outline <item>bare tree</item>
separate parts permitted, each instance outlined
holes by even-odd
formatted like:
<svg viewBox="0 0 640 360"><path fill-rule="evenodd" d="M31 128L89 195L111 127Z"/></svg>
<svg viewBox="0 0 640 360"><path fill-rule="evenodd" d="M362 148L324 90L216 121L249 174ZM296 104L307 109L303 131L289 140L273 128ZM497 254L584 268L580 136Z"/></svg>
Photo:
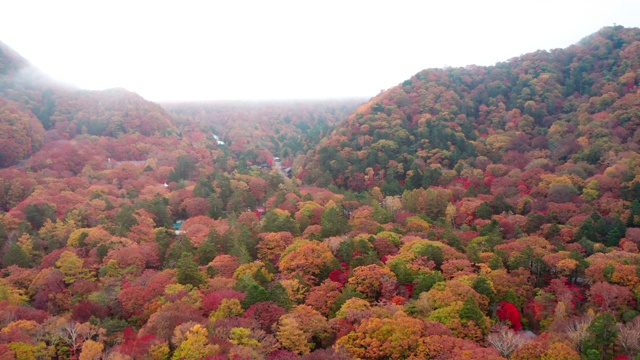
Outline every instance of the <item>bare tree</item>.
<svg viewBox="0 0 640 360"><path fill-rule="evenodd" d="M70 321L64 318L58 317L52 317L45 326L52 343L63 343L69 346L72 354L76 355L81 348L84 341L95 338L100 342L105 333L105 330L89 323L79 323L74 321Z"/></svg>
<svg viewBox="0 0 640 360"><path fill-rule="evenodd" d="M587 315L587 316L580 317L570 322L565 329L567 337L574 347L575 350L581 353L584 340L589 336L588 329L591 324L593 320L593 317Z"/></svg>
<svg viewBox="0 0 640 360"><path fill-rule="evenodd" d="M623 348L625 352L632 357L639 353L640 353L640 317L636 317L631 321L624 324L619 323L615 326L618 332L618 341Z"/></svg>
<svg viewBox="0 0 640 360"><path fill-rule="evenodd" d="M0 328L3 328L7 326L18 319L18 317L16 314L16 310L12 307L11 310L7 310L0 313Z"/></svg>
<svg viewBox="0 0 640 360"><path fill-rule="evenodd" d="M81 341L80 333L78 327L78 323L74 322L66 322L59 327L57 335L60 340L65 343L71 348L72 354L76 354L77 349L80 347Z"/></svg>
<svg viewBox="0 0 640 360"><path fill-rule="evenodd" d="M508 358L512 352L519 348L532 340L521 332L517 332L505 326L502 326L487 336L487 341L504 357Z"/></svg>

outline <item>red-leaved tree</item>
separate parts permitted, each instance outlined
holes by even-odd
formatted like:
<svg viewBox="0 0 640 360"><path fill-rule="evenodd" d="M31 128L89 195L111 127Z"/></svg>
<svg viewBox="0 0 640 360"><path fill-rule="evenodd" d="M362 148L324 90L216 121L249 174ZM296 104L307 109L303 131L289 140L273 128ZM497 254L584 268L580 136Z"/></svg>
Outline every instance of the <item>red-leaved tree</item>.
<svg viewBox="0 0 640 360"><path fill-rule="evenodd" d="M522 330L521 318L520 313L516 306L509 302L504 301L500 302L498 310L496 311L498 318L502 321L509 321L514 331L518 331Z"/></svg>

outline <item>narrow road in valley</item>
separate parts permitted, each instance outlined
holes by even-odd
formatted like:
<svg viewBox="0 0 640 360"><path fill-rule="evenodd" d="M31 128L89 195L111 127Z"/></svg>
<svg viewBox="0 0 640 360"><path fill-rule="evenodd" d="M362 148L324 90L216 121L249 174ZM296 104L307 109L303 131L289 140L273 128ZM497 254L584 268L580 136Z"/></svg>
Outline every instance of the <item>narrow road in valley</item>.
<svg viewBox="0 0 640 360"><path fill-rule="evenodd" d="M274 157L274 166L275 168L285 181L289 180L289 177L288 179L287 175L283 169L282 166L281 162L277 160Z"/></svg>

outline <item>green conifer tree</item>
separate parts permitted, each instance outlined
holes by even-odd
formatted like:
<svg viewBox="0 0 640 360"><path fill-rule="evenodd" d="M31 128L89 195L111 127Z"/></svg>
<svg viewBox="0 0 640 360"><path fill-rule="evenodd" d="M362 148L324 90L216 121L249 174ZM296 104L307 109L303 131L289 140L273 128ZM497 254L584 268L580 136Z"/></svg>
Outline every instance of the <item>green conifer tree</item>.
<svg viewBox="0 0 640 360"><path fill-rule="evenodd" d="M488 332L489 326L487 319L482 311L479 307L474 297L468 297L464 302L460 311L459 316L462 321L473 321L482 331L484 335Z"/></svg>
<svg viewBox="0 0 640 360"><path fill-rule="evenodd" d="M492 211L491 206L486 202L481 203L476 209L475 214L477 218L482 219L490 219L492 215Z"/></svg>
<svg viewBox="0 0 640 360"><path fill-rule="evenodd" d="M321 236L324 238L328 237L335 236L345 233L349 228L347 219L335 205L334 207L330 207L325 210L321 218Z"/></svg>
<svg viewBox="0 0 640 360"><path fill-rule="evenodd" d="M23 268L27 268L31 267L31 260L28 255L22 248L15 243L12 243L6 252L3 257L3 264L5 268L12 265L16 265Z"/></svg>
<svg viewBox="0 0 640 360"><path fill-rule="evenodd" d="M216 239L218 237L215 228L212 228L209 234L204 242L200 246L195 253L197 260L198 265L204 266L208 264L218 255ZM216 235L212 235L213 232Z"/></svg>
<svg viewBox="0 0 640 360"><path fill-rule="evenodd" d="M183 252L178 262L177 267L177 279L179 284L186 285L191 285L195 287L198 287L204 283L205 279L204 275L199 272L197 264L193 260L191 253Z"/></svg>
<svg viewBox="0 0 640 360"><path fill-rule="evenodd" d="M583 353L586 358L593 357L597 352L600 356L599 359L610 359L613 355L612 351L617 337L616 321L612 314L605 312L596 317L588 328L588 333L583 346Z"/></svg>
<svg viewBox="0 0 640 360"><path fill-rule="evenodd" d="M476 278L472 284L472 288L478 292L479 294L487 296L491 300L489 301L494 301L496 293L487 277L481 275Z"/></svg>

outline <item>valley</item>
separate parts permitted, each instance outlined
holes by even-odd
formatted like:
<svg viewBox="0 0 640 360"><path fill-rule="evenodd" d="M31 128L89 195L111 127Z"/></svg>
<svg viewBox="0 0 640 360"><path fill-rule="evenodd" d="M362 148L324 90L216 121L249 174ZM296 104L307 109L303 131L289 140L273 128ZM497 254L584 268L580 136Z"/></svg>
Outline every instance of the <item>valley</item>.
<svg viewBox="0 0 640 360"><path fill-rule="evenodd" d="M640 353L640 28L606 27L567 48L532 52L489 66L425 69L368 99L155 103L124 89L89 91L55 83L9 47L0 42L0 358L7 359L493 359L635 359Z"/></svg>

